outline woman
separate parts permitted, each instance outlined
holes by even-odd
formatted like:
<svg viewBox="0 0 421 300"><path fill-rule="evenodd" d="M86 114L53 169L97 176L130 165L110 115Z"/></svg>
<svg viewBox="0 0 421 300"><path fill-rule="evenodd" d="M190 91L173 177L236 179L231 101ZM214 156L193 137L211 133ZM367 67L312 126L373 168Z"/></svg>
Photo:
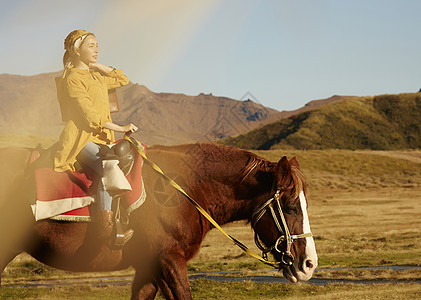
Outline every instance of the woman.
<svg viewBox="0 0 421 300"><path fill-rule="evenodd" d="M59 138L58 149L54 158L54 168L56 172L75 171L74 163L78 161L90 167L101 178L103 170L102 160L99 155L100 144L109 144L115 142L114 132L135 132L138 128L132 124L121 126L112 122L110 114L108 90L126 85L129 81L122 71L104 65L97 62L98 50L98 44L94 34L84 30L75 30L68 35L64 42L65 53L63 57L64 72L62 77L56 79L58 97L63 120L67 123ZM102 227L100 237L105 238L110 237L113 227L113 213L111 209L112 196L104 189L103 182L99 180L97 192L97 199L101 210L99 220ZM126 242L132 235L134 230L130 230L125 233Z"/></svg>

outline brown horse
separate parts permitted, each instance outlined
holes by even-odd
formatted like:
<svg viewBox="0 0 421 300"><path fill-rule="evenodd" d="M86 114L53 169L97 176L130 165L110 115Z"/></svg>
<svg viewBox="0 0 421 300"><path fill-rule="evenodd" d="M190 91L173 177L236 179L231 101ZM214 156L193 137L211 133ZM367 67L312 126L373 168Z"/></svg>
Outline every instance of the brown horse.
<svg viewBox="0 0 421 300"><path fill-rule="evenodd" d="M147 164L142 167L147 196L145 203L130 215L130 225L135 231L133 238L120 250L113 250L97 239L96 223L43 220L35 223L28 201L29 188L23 188L22 181L30 150L21 148L2 148L0 154L0 273L17 254L25 251L41 262L59 269L73 271L106 271L122 269L133 266L136 271L132 286L132 299L153 299L159 288L166 299L191 299L186 263L198 252L204 236L213 226L187 200L183 195L171 187L165 186L161 176ZM239 220L249 220L254 228L258 242L264 251L271 253L286 278L293 282L309 280L317 264L317 256L312 236L285 240L286 232L290 231L292 236L311 232L306 209L305 186L297 160L284 157L275 164L244 150L213 144L195 144L168 147L158 146L149 148L147 152L148 158L155 162L213 217L220 225Z"/></svg>

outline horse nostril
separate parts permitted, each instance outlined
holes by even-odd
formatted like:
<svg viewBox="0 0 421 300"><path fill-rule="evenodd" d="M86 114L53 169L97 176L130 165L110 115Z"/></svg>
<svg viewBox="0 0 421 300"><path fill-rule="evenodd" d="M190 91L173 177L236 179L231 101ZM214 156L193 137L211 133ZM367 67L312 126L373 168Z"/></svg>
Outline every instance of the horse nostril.
<svg viewBox="0 0 421 300"><path fill-rule="evenodd" d="M314 265L311 260L306 260L305 265L307 268L307 269L311 269L310 270L314 268Z"/></svg>

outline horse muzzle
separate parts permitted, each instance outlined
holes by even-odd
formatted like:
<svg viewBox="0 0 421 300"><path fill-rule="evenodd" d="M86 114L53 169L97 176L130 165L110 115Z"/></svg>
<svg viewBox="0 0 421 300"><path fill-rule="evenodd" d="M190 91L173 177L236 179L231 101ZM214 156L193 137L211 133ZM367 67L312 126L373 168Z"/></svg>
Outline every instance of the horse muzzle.
<svg viewBox="0 0 421 300"><path fill-rule="evenodd" d="M318 264L318 259L317 254L315 250L313 238L306 238L307 241L306 250L302 258L300 259L293 260L291 264L284 264L286 263L280 265L280 270L282 270L285 278L294 283L301 281L308 281L312 276Z"/></svg>
<svg viewBox="0 0 421 300"><path fill-rule="evenodd" d="M312 276L317 266L317 261L315 264L310 260L306 260L302 265L301 267L297 267L296 264L288 265L282 265L281 267L283 274L284 277L288 280L293 283L296 283L302 281L308 281Z"/></svg>

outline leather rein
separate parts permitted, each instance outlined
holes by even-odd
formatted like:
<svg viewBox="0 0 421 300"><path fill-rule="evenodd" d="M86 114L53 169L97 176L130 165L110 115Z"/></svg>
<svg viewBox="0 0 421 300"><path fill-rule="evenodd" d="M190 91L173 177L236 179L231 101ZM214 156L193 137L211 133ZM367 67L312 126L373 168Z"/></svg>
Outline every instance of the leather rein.
<svg viewBox="0 0 421 300"><path fill-rule="evenodd" d="M252 226L254 230L255 234L255 243L258 248L262 251L262 258L267 259L267 255L270 251L274 250L282 255L281 258L282 263L288 266L293 264L294 258L291 252L291 248L293 241L302 238L311 237L313 236L311 232L295 235L291 235L287 224L285 218L282 208L280 204L280 200L284 192L281 192L281 190L277 190L273 197L269 199L264 203L256 209L252 216ZM255 226L260 220L268 211L271 217L275 224L278 231L278 237L275 242L272 246L266 247L262 244L256 231ZM286 241L286 250L282 251L279 246L284 241ZM276 211L281 218L281 222L279 221Z"/></svg>

